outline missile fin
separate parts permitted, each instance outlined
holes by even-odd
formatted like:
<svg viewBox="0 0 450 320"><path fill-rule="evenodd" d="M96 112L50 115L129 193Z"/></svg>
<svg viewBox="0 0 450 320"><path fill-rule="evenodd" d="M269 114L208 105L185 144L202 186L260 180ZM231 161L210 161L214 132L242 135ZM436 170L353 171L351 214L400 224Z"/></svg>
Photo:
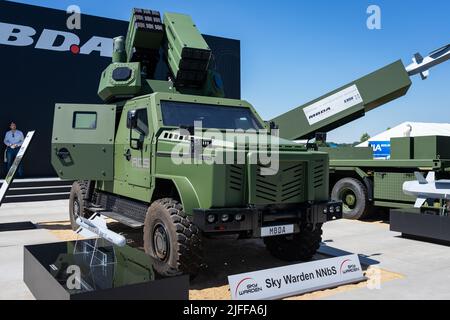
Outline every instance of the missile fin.
<svg viewBox="0 0 450 320"><path fill-rule="evenodd" d="M430 182L434 182L435 180L435 173L436 172L432 171L430 172L429 172L426 178L427 181Z"/></svg>
<svg viewBox="0 0 450 320"><path fill-rule="evenodd" d="M92 215L89 219L85 219L86 223L90 223L96 227L101 226L99 227L106 226L106 221L100 216L97 214ZM89 239L92 238L97 238L98 236L97 234L81 226L77 229L76 233L77 233L82 236Z"/></svg>
<svg viewBox="0 0 450 320"><path fill-rule="evenodd" d="M416 172L414 173L417 180L418 180L419 184L428 184L428 182L423 176L420 172Z"/></svg>
<svg viewBox="0 0 450 320"><path fill-rule="evenodd" d="M416 53L415 55L414 53L414 58L416 63L419 64L423 62L423 57L420 53Z"/></svg>
<svg viewBox="0 0 450 320"><path fill-rule="evenodd" d="M429 76L430 73L429 70L425 70L427 71L424 71L420 73L421 77L422 80L426 80Z"/></svg>
<svg viewBox="0 0 450 320"><path fill-rule="evenodd" d="M426 201L428 199L424 198L417 198L414 206L416 208L421 208Z"/></svg>
<svg viewBox="0 0 450 320"><path fill-rule="evenodd" d="M101 228L107 229L107 227L106 220L101 216L96 216L95 218L91 220L94 225Z"/></svg>

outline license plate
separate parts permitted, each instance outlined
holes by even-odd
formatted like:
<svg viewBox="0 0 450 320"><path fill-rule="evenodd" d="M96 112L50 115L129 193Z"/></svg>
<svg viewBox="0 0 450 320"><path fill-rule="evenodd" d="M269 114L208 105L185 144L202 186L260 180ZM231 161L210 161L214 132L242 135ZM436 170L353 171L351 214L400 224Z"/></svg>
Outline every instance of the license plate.
<svg viewBox="0 0 450 320"><path fill-rule="evenodd" d="M269 237L274 236L294 233L294 225L292 224L290 225L273 226L267 227L262 227L261 230L261 237Z"/></svg>

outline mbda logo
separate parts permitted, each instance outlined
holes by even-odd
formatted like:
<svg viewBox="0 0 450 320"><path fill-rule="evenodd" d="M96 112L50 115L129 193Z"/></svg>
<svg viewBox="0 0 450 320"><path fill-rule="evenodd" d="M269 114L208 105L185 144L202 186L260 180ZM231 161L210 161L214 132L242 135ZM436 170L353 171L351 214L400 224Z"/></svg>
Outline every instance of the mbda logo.
<svg viewBox="0 0 450 320"><path fill-rule="evenodd" d="M94 52L99 52L100 56L105 57L111 57L113 49L113 40L114 39L96 36L91 37L87 42L82 45L80 39L76 34L68 32L48 29L44 29L40 35L36 38L37 31L33 28L28 26L4 23L0 22L0 45L6 45L24 47L33 45L36 40L35 48L40 49L63 52L66 51L70 51L74 54L81 54L88 55Z"/></svg>

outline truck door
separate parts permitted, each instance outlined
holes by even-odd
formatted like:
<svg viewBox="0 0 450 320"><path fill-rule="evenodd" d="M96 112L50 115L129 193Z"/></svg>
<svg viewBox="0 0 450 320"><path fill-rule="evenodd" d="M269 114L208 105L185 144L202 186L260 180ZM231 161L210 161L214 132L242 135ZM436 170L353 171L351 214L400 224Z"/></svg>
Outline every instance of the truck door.
<svg viewBox="0 0 450 320"><path fill-rule="evenodd" d="M151 183L150 175L151 171L151 145L152 131L149 125L148 111L146 107L132 104L126 115L129 120L127 123L127 128L128 132L126 142L124 146L124 163L126 182L130 185L149 188Z"/></svg>
<svg viewBox="0 0 450 320"><path fill-rule="evenodd" d="M116 113L116 105L91 105L57 104L55 108L52 138L52 143L51 162L58 175L63 179L76 180L95 180L112 181L114 177L113 163L114 151L114 144Z"/></svg>

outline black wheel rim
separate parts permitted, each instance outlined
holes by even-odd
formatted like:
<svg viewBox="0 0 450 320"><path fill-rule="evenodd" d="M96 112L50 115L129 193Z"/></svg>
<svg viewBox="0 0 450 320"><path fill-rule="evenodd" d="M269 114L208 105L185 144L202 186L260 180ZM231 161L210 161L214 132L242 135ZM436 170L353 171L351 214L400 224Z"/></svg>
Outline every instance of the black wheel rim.
<svg viewBox="0 0 450 320"><path fill-rule="evenodd" d="M170 244L168 235L167 231L165 227L162 223L157 223L154 228L153 231L153 247L155 254L158 259L162 261L166 261L170 253Z"/></svg>

